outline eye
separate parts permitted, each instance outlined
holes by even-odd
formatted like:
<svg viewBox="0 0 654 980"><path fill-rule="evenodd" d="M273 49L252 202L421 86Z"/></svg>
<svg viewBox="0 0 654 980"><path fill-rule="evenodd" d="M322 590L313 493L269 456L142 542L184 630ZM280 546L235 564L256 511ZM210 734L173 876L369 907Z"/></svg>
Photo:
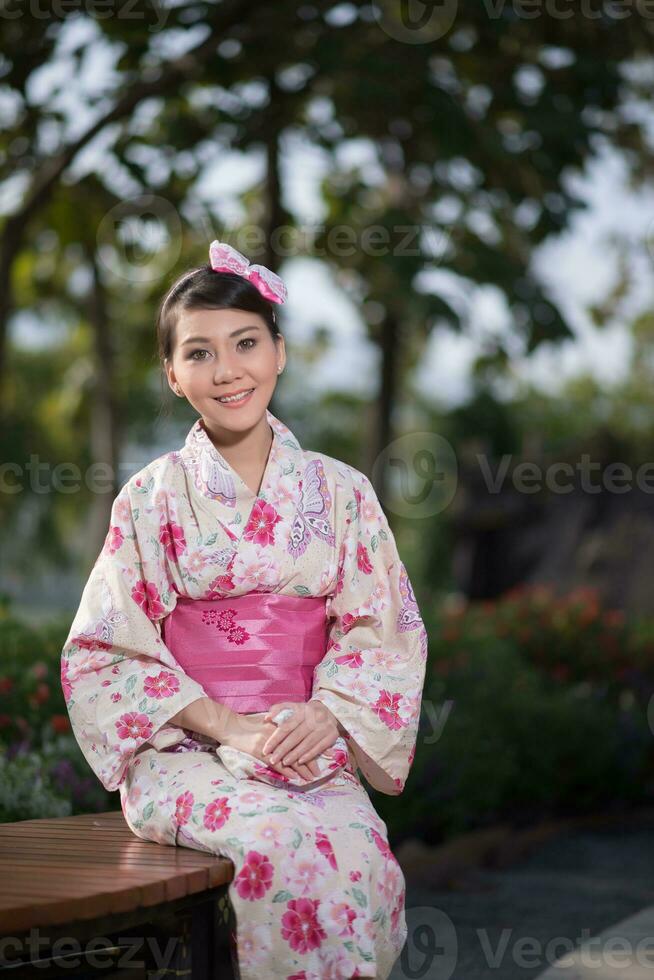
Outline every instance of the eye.
<svg viewBox="0 0 654 980"><path fill-rule="evenodd" d="M252 347L256 345L257 341L253 338L244 338L239 342L242 343L248 343L252 345ZM249 347L245 349L249 350L253 348Z"/></svg>
<svg viewBox="0 0 654 980"><path fill-rule="evenodd" d="M189 359L194 360L192 359L198 360L202 360L205 358L196 359L194 355L201 353L210 353L205 349L198 349L194 351L189 355Z"/></svg>

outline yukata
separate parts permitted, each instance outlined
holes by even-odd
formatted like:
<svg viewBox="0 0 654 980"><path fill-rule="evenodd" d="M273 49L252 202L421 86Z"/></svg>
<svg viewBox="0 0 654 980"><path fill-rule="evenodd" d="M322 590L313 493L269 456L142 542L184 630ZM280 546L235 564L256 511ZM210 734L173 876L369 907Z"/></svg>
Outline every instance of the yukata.
<svg viewBox="0 0 654 980"><path fill-rule="evenodd" d="M235 951L240 979L318 980L363 977L387 978L406 941L405 879L388 843L387 827L374 808L359 775L382 794L401 794L413 762L427 656L427 637L410 582L373 486L364 473L327 455L302 448L288 427L267 410L273 440L258 495L253 492L214 446L200 417L180 449L161 455L129 479L114 500L107 537L88 580L62 652L61 679L72 727L84 756L106 789L119 791L125 820L139 838L227 856L236 870L228 891L236 923ZM283 701L320 701L332 711L346 732L320 759L321 779L298 786L252 756L169 722L183 707L219 691L245 715ZM275 657L280 650L279 623L288 624L288 647L309 657L294 680ZM196 642L186 628L196 608L195 625L208 638ZM243 661L246 642L258 653ZM276 625L276 647L265 628Z"/></svg>

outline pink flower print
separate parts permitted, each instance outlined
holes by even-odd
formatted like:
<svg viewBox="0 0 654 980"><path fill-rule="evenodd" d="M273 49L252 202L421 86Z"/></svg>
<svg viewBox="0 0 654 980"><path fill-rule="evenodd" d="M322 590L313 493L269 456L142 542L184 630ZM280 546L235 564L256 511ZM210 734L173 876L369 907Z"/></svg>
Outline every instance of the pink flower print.
<svg viewBox="0 0 654 980"><path fill-rule="evenodd" d="M366 546L359 542L357 545L357 554L356 558L358 569L366 574L371 574L373 570L373 567L370 560Z"/></svg>
<svg viewBox="0 0 654 980"><path fill-rule="evenodd" d="M186 551L186 544L184 532L181 526L180 526L171 521L161 523L159 538L160 543L164 546L167 557L175 560Z"/></svg>
<svg viewBox="0 0 654 980"><path fill-rule="evenodd" d="M297 952L304 953L319 947L327 937L317 918L317 912L319 900L304 898L290 899L287 904L288 911L282 916L282 935Z"/></svg>
<svg viewBox="0 0 654 980"><path fill-rule="evenodd" d="M290 778L271 767L259 762L255 762L254 767L254 771L256 775L270 777L287 783L290 782Z"/></svg>
<svg viewBox="0 0 654 980"><path fill-rule="evenodd" d="M72 686L68 674L68 662L62 659L60 667L61 683L66 704L69 701L72 694Z"/></svg>
<svg viewBox="0 0 654 980"><path fill-rule="evenodd" d="M204 826L213 831L223 826L227 820L231 812L231 807L229 806L227 797L219 797L206 806L203 820Z"/></svg>
<svg viewBox="0 0 654 980"><path fill-rule="evenodd" d="M166 670L162 670L157 676L146 676L144 682L144 690L147 696L158 699L166 698L172 696L180 690L180 685L178 677Z"/></svg>
<svg viewBox="0 0 654 980"><path fill-rule="evenodd" d="M325 858L333 869L337 869L337 863L331 842L326 834L316 829L315 837L316 843L316 847Z"/></svg>
<svg viewBox="0 0 654 980"><path fill-rule="evenodd" d="M87 649L90 651L103 650L107 651L112 649L112 644L101 640L96 637L80 636L75 639L76 646L80 649Z"/></svg>
<svg viewBox="0 0 654 980"><path fill-rule="evenodd" d="M237 644L238 645L242 645L251 635L241 626L237 626L227 634L229 641Z"/></svg>
<svg viewBox="0 0 654 980"><path fill-rule="evenodd" d="M274 544L274 526L283 519L271 505L257 498L253 507L251 515L244 533L244 538L257 544L265 546Z"/></svg>
<svg viewBox="0 0 654 980"><path fill-rule="evenodd" d="M355 487L354 492L356 502L357 510L357 514L358 514L362 499L362 495L359 489Z"/></svg>
<svg viewBox="0 0 654 980"><path fill-rule="evenodd" d="M385 857L389 858L393 857L392 853L386 840L380 835L378 831L371 827L371 833L374 841L378 849Z"/></svg>
<svg viewBox="0 0 654 980"><path fill-rule="evenodd" d="M363 659L360 650L353 650L341 656L334 658L336 663L345 665L351 668L360 668L363 664Z"/></svg>
<svg viewBox="0 0 654 980"><path fill-rule="evenodd" d="M274 873L274 868L267 856L252 850L247 853L243 867L234 880L234 883L240 897L251 901L263 898L267 890L271 887Z"/></svg>
<svg viewBox="0 0 654 980"><path fill-rule="evenodd" d="M358 617L351 613L345 613L342 617L342 630L343 634L349 633L349 631L357 621Z"/></svg>
<svg viewBox="0 0 654 980"><path fill-rule="evenodd" d="M232 608L217 612L217 620L216 624L218 628L224 631L230 631L234 626L234 619L236 614L236 610Z"/></svg>
<svg viewBox="0 0 654 980"><path fill-rule="evenodd" d="M115 723L118 735L120 739L132 739L146 741L152 733L153 729L153 724L146 714L138 712L129 712L122 715Z"/></svg>
<svg viewBox="0 0 654 980"><path fill-rule="evenodd" d="M176 801L175 818L176 823L180 826L186 824L189 820L191 816L194 799L193 793L186 791L177 797Z"/></svg>
<svg viewBox="0 0 654 980"><path fill-rule="evenodd" d="M399 692L392 694L388 691L382 690L377 700L373 705L379 717L389 729L396 730L406 726L407 722L400 717L399 710L400 703L402 696Z"/></svg>
<svg viewBox="0 0 654 980"><path fill-rule="evenodd" d="M362 876L362 874L360 871L356 870L357 871L351 871L349 875L350 879L352 882L356 882L360 880Z"/></svg>
<svg viewBox="0 0 654 980"><path fill-rule="evenodd" d="M218 576L209 583L209 594L204 598L220 598L226 593L232 592L234 589L234 582L231 573Z"/></svg>
<svg viewBox="0 0 654 980"><path fill-rule="evenodd" d="M121 529L117 526L111 526L106 536L103 548L103 553L107 553L113 555L122 546L124 539Z"/></svg>
<svg viewBox="0 0 654 980"><path fill-rule="evenodd" d="M315 890L317 881L321 879L324 872L318 861L311 856L295 858L284 865L283 870L284 880L290 891L305 895L309 894Z"/></svg>
<svg viewBox="0 0 654 980"><path fill-rule="evenodd" d="M201 615L202 621L206 624L215 626L220 631L227 634L228 641L241 645L251 636L244 627L237 625L235 621L236 613L236 609L230 608L219 612L215 610L203 610Z"/></svg>
<svg viewBox="0 0 654 980"><path fill-rule="evenodd" d="M356 911L346 902L334 903L330 911L330 919L335 923L339 936L354 936L354 930L352 924L357 917Z"/></svg>
<svg viewBox="0 0 654 980"><path fill-rule="evenodd" d="M143 610L150 619L154 619L161 615L166 609L161 601L159 592L156 586L152 583L147 583L141 580L131 589L131 595L133 599Z"/></svg>
<svg viewBox="0 0 654 980"><path fill-rule="evenodd" d="M348 760L348 754L342 749L335 749L330 753L332 760L329 764L328 769L331 770L337 769L346 764Z"/></svg>
<svg viewBox="0 0 654 980"><path fill-rule="evenodd" d="M116 703L121 700L122 700L122 696L119 692L115 692L111 694L110 700L115 703Z"/></svg>

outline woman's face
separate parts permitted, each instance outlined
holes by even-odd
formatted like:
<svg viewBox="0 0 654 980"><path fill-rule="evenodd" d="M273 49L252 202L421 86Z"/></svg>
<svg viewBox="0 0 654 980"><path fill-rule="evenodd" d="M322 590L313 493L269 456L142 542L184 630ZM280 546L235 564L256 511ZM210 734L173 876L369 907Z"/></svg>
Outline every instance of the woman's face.
<svg viewBox="0 0 654 980"><path fill-rule="evenodd" d="M202 309L181 312L176 325L176 344L171 361L165 363L168 380L173 391L176 385L192 405L210 424L236 430L252 428L264 413L272 397L281 368L285 365L284 339L274 340L263 318L257 314L235 309L222 310ZM245 389L254 389L239 407L231 407L218 401L219 396L234 394Z"/></svg>

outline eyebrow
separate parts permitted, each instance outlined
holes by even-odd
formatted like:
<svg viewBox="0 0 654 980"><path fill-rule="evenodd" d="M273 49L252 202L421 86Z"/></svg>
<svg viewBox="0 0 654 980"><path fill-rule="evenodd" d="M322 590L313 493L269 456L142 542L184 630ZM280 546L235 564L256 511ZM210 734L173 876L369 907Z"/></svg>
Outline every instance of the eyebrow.
<svg viewBox="0 0 654 980"><path fill-rule="evenodd" d="M213 342L211 338L196 336L197 337L188 338L182 342L181 346L193 343L211 343ZM250 330L258 330L260 329L259 325L253 325L246 326L238 329L229 334L230 337L234 337Z"/></svg>

